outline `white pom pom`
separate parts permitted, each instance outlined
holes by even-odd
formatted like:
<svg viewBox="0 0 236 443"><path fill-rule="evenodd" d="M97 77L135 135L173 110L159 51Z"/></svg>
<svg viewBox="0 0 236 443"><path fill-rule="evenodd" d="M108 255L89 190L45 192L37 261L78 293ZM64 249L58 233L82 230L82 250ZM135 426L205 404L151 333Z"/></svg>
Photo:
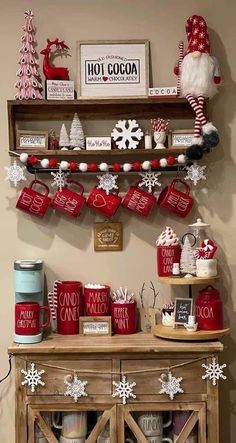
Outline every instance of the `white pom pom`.
<svg viewBox="0 0 236 443"><path fill-rule="evenodd" d="M108 164L106 163L101 163L99 166L99 170L103 172L109 171L108 170Z"/></svg>
<svg viewBox="0 0 236 443"><path fill-rule="evenodd" d="M79 170L82 172L87 172L88 167L87 163L80 163L79 166Z"/></svg>
<svg viewBox="0 0 236 443"><path fill-rule="evenodd" d="M179 154L181 155L178 155L177 159L178 163L183 164L187 163L186 162L186 158L184 154Z"/></svg>
<svg viewBox="0 0 236 443"><path fill-rule="evenodd" d="M131 170L132 166L130 163L127 163L123 164L123 171L125 172L129 172Z"/></svg>
<svg viewBox="0 0 236 443"><path fill-rule="evenodd" d="M69 164L67 161L62 161L61 160L60 165L61 170L68 170Z"/></svg>
<svg viewBox="0 0 236 443"><path fill-rule="evenodd" d="M28 159L28 154L27 153L24 153L20 154L20 160L22 163L26 163Z"/></svg>
<svg viewBox="0 0 236 443"><path fill-rule="evenodd" d="M45 158L43 159L42 159L40 163L41 163L42 168L48 168L49 166L49 160Z"/></svg>
<svg viewBox="0 0 236 443"><path fill-rule="evenodd" d="M150 161L144 161L142 164L142 169L145 170L149 170L150 168Z"/></svg>
<svg viewBox="0 0 236 443"><path fill-rule="evenodd" d="M64 147L62 148L60 149L62 150L68 150L68 148Z"/></svg>
<svg viewBox="0 0 236 443"><path fill-rule="evenodd" d="M161 160L160 158L160 166L162 167L166 167L167 166L167 162L166 158L162 158Z"/></svg>
<svg viewBox="0 0 236 443"><path fill-rule="evenodd" d="M72 149L77 151L82 149L78 147L75 147Z"/></svg>

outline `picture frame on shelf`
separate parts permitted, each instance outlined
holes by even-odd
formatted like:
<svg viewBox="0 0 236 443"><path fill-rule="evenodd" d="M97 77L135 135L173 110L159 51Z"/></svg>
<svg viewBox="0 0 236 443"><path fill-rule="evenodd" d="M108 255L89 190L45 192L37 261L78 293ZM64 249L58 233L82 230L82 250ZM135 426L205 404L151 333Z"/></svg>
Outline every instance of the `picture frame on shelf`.
<svg viewBox="0 0 236 443"><path fill-rule="evenodd" d="M81 41L77 42L77 93L80 98L108 98L147 97L149 85L149 40L102 40L100 41Z"/></svg>
<svg viewBox="0 0 236 443"><path fill-rule="evenodd" d="M17 130L16 135L16 149L37 149L35 150L42 149L48 149L48 131L43 131L21 130Z"/></svg>
<svg viewBox="0 0 236 443"><path fill-rule="evenodd" d="M98 222L94 223L94 250L98 252L99 251L119 251L123 250L123 227L121 222L115 222L107 221L105 222Z"/></svg>
<svg viewBox="0 0 236 443"><path fill-rule="evenodd" d="M112 334L112 327L111 318L110 316L106 316L88 317L84 316L79 318L79 331L80 335L85 336L105 336L103 335L111 336Z"/></svg>
<svg viewBox="0 0 236 443"><path fill-rule="evenodd" d="M182 148L186 147L191 146L194 136L194 130L192 129L180 129L178 130L169 130L168 135L168 147L173 148Z"/></svg>

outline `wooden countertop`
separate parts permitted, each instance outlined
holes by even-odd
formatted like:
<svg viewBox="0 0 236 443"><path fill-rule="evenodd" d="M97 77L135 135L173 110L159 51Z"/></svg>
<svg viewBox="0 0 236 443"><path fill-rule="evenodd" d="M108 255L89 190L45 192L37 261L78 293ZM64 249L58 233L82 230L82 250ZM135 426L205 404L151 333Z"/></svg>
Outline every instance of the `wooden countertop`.
<svg viewBox="0 0 236 443"><path fill-rule="evenodd" d="M94 337L75 335L65 335L51 334L45 337L42 342L35 344L18 344L14 343L8 348L8 352L14 355L21 354L43 354L48 353L50 358L50 354L85 354L94 353L98 354L105 353L121 353L125 354L142 353L190 353L219 352L223 351L223 345L219 340L200 342L196 342L174 341L157 338L150 334L140 332L130 335L121 335Z"/></svg>

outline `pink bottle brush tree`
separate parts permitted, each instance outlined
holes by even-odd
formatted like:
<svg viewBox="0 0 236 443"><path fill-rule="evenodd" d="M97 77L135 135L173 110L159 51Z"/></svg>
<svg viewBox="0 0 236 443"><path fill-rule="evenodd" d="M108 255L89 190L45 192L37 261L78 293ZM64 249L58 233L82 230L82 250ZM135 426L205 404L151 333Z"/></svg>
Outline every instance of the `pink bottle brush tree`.
<svg viewBox="0 0 236 443"><path fill-rule="evenodd" d="M36 43L35 38L35 28L32 21L34 15L32 11L30 9L24 13L25 22L23 28L24 33L21 39L22 41L22 45L19 51L21 55L19 62L20 67L17 73L17 77L19 77L15 85L18 91L15 96L15 99L23 100L24 99L42 99L43 97L41 93L42 89L42 86L38 69L37 53L35 49Z"/></svg>

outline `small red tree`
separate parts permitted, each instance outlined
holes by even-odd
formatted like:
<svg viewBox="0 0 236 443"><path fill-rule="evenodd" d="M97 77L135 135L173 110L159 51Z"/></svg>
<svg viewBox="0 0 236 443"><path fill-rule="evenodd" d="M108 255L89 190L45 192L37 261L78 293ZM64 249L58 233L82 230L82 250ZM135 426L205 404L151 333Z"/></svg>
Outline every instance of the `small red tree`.
<svg viewBox="0 0 236 443"><path fill-rule="evenodd" d="M23 27L24 34L21 39L22 41L22 46L19 51L21 55L20 59L18 63L20 67L17 73L18 79L15 85L18 91L15 96L15 98L20 100L25 99L43 99L41 92L42 88L40 77L38 70L37 53L35 49L36 43L34 36L35 34L35 28L32 21L34 15L32 11L29 10L24 13L25 23Z"/></svg>

